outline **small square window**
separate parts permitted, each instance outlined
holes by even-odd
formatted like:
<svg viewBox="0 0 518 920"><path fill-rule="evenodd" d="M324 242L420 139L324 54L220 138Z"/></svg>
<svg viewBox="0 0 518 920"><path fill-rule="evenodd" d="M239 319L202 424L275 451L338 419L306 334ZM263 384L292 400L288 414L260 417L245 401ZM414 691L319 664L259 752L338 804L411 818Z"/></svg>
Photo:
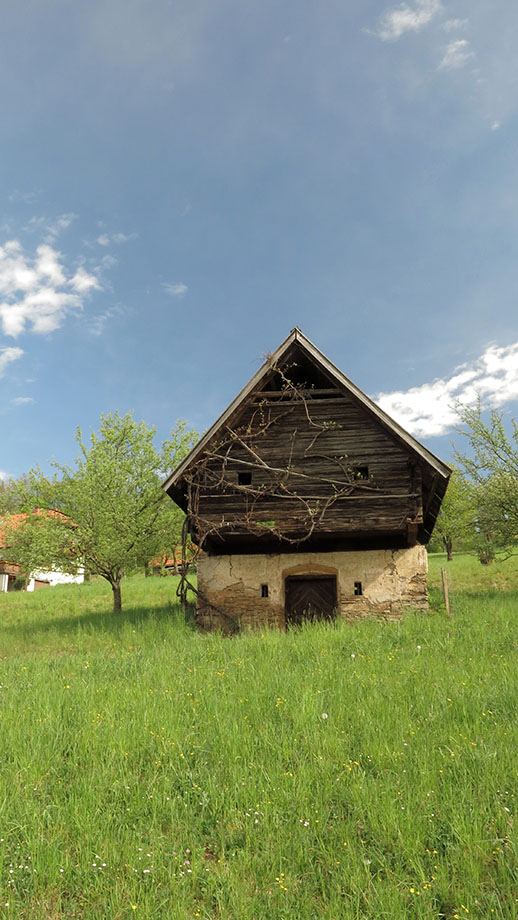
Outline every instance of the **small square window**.
<svg viewBox="0 0 518 920"><path fill-rule="evenodd" d="M268 586L267 584L262 584L261 587L261 597L266 599L269 595Z"/></svg>
<svg viewBox="0 0 518 920"><path fill-rule="evenodd" d="M238 472L238 484L244 486L251 485L252 481L252 472Z"/></svg>
<svg viewBox="0 0 518 920"><path fill-rule="evenodd" d="M369 480L369 471L367 465L358 466L354 467L353 472L355 480Z"/></svg>
<svg viewBox="0 0 518 920"><path fill-rule="evenodd" d="M362 596L363 593L362 588L362 584L359 580L354 583L354 595L357 596Z"/></svg>

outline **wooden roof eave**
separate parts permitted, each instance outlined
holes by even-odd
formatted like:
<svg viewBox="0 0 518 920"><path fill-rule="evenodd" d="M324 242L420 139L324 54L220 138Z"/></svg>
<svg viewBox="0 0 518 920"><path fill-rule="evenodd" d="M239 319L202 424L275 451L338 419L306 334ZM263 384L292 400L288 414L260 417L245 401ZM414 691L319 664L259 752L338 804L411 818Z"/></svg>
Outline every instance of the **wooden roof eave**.
<svg viewBox="0 0 518 920"><path fill-rule="evenodd" d="M193 463L223 426L241 406L246 399L260 384L268 373L281 361L283 356L292 345L298 344L318 366L322 367L333 380L350 394L361 405L380 422L387 431L433 469L446 485L451 474L451 468L437 457L396 422L333 364L299 329L295 328L276 350L271 354L246 385L187 455L181 463L162 484L162 488L170 495L174 486L178 486L186 469Z"/></svg>

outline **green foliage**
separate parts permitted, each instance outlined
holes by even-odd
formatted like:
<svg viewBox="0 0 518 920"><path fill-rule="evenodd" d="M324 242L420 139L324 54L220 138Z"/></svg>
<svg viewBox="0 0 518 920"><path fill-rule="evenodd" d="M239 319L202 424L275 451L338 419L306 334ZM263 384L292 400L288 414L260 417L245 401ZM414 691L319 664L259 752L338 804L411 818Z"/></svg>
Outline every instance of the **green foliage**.
<svg viewBox="0 0 518 920"><path fill-rule="evenodd" d="M185 514L168 496L163 494L163 499L160 503L157 517L154 526L150 549L145 562L174 555L182 544L182 531ZM198 440L198 434L192 429L188 429L185 421L179 419L168 440L163 443L158 458L161 482L177 466Z"/></svg>
<svg viewBox="0 0 518 920"><path fill-rule="evenodd" d="M477 511L475 544L481 561L490 562L498 551L515 552L518 536L518 423L513 419L511 423L511 436L507 435L502 414L494 410L490 413L488 423L483 420L480 402L475 408L460 407L461 420L467 428L460 431L470 442L470 453L457 452L456 458L473 484L474 499Z"/></svg>
<svg viewBox="0 0 518 920"><path fill-rule="evenodd" d="M26 586L27 579L25 575L21 574L17 574L14 579L13 588L14 591L23 591Z"/></svg>
<svg viewBox="0 0 518 920"><path fill-rule="evenodd" d="M0 595L0 803L0 915L22 920L128 918L263 920L394 920L515 919L518 881L515 816L518 805L516 778L518 660L514 611L518 595L517 565L510 559L508 593L455 594L455 615L409 614L399 623L369 621L312 626L292 633L245 634L229 640L188 631L180 610L169 603L175 592L171 580L132 578L125 581L126 610L112 617L108 586L98 581L25 595ZM481 592L494 575L471 558L456 556L449 568L449 578L477 576Z"/></svg>
<svg viewBox="0 0 518 920"><path fill-rule="evenodd" d="M473 491L469 484L462 474L460 470L454 468L448 486L434 530L434 547L439 543L446 552L450 562L454 549L465 548L469 542L473 542L475 531L475 522L477 514Z"/></svg>
<svg viewBox="0 0 518 920"><path fill-rule="evenodd" d="M120 586L122 576L144 565L161 552L167 552L172 541L176 541L181 525L181 513L163 493L161 484L164 474L180 461L197 437L183 422L178 422L170 437L157 452L154 446L154 429L135 421L132 416L115 414L101 417L99 433L92 433L89 443L85 442L81 430L77 430L78 456L73 467L54 463L57 473L51 480L38 469L33 471L19 489L19 501L28 515L27 526L11 527L8 539L10 560L21 564L26 571L54 568L73 573L84 566L89 573L100 575L111 584L115 609L121 609Z"/></svg>
<svg viewBox="0 0 518 920"><path fill-rule="evenodd" d="M11 478L4 480L0 479L0 518L8 514L18 511L20 503L19 494L20 488L27 480L27 476L21 476L18 480Z"/></svg>
<svg viewBox="0 0 518 920"><path fill-rule="evenodd" d="M81 560L77 555L73 540L75 536L67 519L57 512L47 512L41 508L27 513L22 525L16 515L13 519L7 514L2 527L4 545L3 553L9 561L21 565L24 572L29 573L40 571L61 570L75 574L82 565Z"/></svg>

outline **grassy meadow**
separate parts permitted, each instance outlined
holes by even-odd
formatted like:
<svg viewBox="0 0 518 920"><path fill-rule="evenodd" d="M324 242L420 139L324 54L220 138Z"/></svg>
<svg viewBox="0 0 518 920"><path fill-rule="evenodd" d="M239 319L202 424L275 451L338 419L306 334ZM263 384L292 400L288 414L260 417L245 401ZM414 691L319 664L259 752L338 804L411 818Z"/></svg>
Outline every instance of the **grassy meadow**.
<svg viewBox="0 0 518 920"><path fill-rule="evenodd" d="M465 555L448 564L453 613L447 618L438 588L444 556L430 558L431 612L407 615L399 623L367 621L355 624L317 625L291 633L242 634L232 639L197 634L175 604L175 579L132 578L123 583L123 613L112 614L110 587L97 583L0 596L0 917L21 920L167 918L174 920L353 920L515 919L518 915L518 873L515 813L518 807L518 563L514 560L486 567Z"/></svg>

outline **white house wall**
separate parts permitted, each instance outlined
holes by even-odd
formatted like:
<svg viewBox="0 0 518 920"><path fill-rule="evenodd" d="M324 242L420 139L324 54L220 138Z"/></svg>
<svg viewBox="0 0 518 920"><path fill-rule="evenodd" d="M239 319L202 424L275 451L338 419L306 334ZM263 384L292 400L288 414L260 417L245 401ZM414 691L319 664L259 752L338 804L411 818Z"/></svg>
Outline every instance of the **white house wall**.
<svg viewBox="0 0 518 920"><path fill-rule="evenodd" d="M50 586L53 586L65 584L79 584L84 582L84 568L74 575L58 571L52 572L37 572L33 574L27 586L27 591L34 591L35 585L35 581L39 581L48 582Z"/></svg>

